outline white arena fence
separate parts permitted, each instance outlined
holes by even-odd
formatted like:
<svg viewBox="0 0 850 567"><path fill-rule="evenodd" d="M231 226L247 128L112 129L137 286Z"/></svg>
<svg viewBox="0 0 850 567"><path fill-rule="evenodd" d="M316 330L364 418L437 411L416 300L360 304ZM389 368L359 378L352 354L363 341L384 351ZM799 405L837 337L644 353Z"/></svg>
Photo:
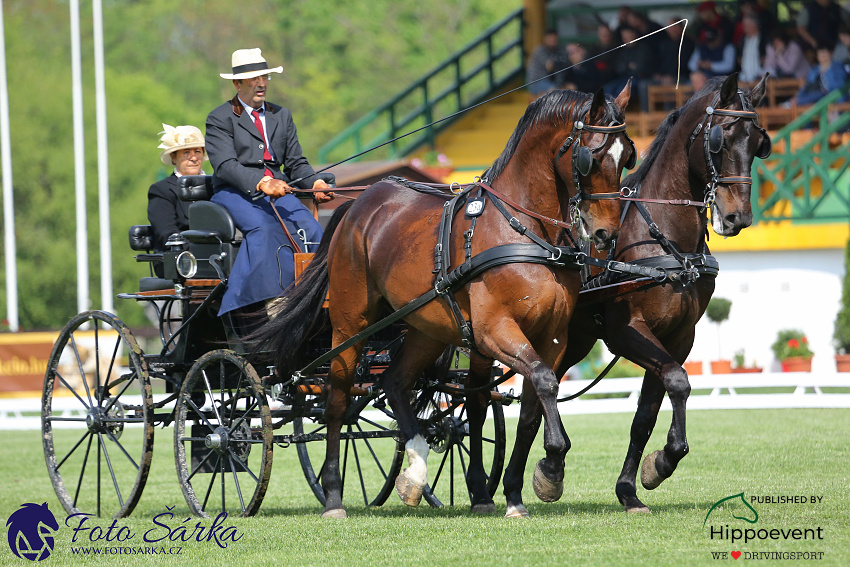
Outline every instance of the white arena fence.
<svg viewBox="0 0 850 567"><path fill-rule="evenodd" d="M796 372L792 373L765 373L710 375L697 375L689 378L693 390L687 402L687 410L732 409L833 408L850 408L850 373L818 373ZM644 378L605 378L579 399L559 403L561 415L619 413L634 413ZM41 397L0 399L0 430L36 430L41 428ZM54 413L62 411L64 417L86 417L78 400L72 396L53 399ZM591 380L570 380L560 383L560 397L574 394L588 385ZM518 395L521 390L521 379L500 386L501 391L513 390ZM506 417L517 417L521 404L515 402L504 409ZM54 427L84 427L83 423L56 422ZM669 399L665 397L660 411L671 411ZM381 412L375 412L375 418L387 419ZM166 396L154 396L155 402ZM829 391L837 387L839 392ZM777 389L781 392L764 391ZM128 397L125 402L133 403Z"/></svg>

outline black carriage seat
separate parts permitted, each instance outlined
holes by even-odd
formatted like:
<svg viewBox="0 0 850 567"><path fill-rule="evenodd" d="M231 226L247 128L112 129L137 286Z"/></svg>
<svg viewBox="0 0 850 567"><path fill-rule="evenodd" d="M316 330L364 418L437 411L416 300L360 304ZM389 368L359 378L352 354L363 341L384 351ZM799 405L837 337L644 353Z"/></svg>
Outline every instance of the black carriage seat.
<svg viewBox="0 0 850 567"><path fill-rule="evenodd" d="M135 256L137 262L149 262L151 266L151 273L153 274L156 264L162 264L162 253L152 253L153 247L153 233L151 225L135 225L130 227L128 236L129 240L130 248L135 251L144 252ZM140 278L139 286L139 290L144 292L148 291L165 290L173 288L174 284L172 280L157 277L153 276Z"/></svg>
<svg viewBox="0 0 850 567"><path fill-rule="evenodd" d="M181 236L190 242L190 250L198 262L198 270L194 278L217 278L218 274L210 263L210 256L218 255L225 275L230 273L237 253L243 239L243 235L236 226L230 213L222 206L208 200L212 197L212 176L199 175L180 177L180 199L193 202L188 211L189 229L181 232Z"/></svg>

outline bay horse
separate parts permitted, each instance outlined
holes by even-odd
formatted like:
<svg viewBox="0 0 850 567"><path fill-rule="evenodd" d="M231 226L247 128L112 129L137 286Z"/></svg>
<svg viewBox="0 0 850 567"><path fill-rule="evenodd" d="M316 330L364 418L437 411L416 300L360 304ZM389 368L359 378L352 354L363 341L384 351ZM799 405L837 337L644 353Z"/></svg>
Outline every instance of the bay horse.
<svg viewBox="0 0 850 567"><path fill-rule="evenodd" d="M599 289L583 291L569 326L569 341L558 375L587 356L597 339L602 339L613 353L629 359L646 370L641 393L631 430L631 439L621 473L616 484L616 495L627 512L650 512L636 495L637 467L656 420L665 393L669 395L674 412L664 451L655 451L642 461L641 482L650 491L671 475L689 449L685 433L685 412L691 384L682 365L693 345L695 328L714 290L717 265L711 263L706 239L709 209L715 233L733 237L752 223L750 171L755 157L766 158L770 152L770 137L758 124L754 109L764 97L767 75L749 92L738 89L737 74L712 79L681 108L671 112L661 125L639 168L624 180L623 195L633 195L633 203L624 197L621 230L609 258L663 268L677 279L667 278L663 285L641 285L644 291L618 294L610 273L598 276ZM522 477L530 448L540 423L541 405L537 392L525 378L515 446L503 480L509 515L528 516L521 497ZM594 293L604 298L599 301L588 301Z"/></svg>
<svg viewBox="0 0 850 567"><path fill-rule="evenodd" d="M557 379L553 369L561 360L567 340L567 326L581 286L578 270L557 261L557 246L571 226L601 250L609 247L619 230L619 180L624 164L634 164L635 148L625 132L624 112L630 96L630 82L615 99L606 99L601 90L594 95L557 90L531 102L499 157L484 175L484 181L469 188L466 212L454 220L441 214L447 207L446 192L415 190L413 184L384 180L371 186L353 202L337 225L326 230L323 242L330 238L326 257L317 252L297 285L289 292L278 315L260 330L258 343L275 354L278 378L290 376L311 329L303 329L305 314L314 313L329 293L328 313L334 349L352 338L354 343L331 357L326 398L327 450L322 480L326 501L323 517L344 518L339 460L341 428L365 339L359 334L389 311L397 312L443 285L437 276L501 245L551 250L553 263L534 263L521 259L486 270L469 281L405 315L408 329L403 344L383 375L382 384L396 418L410 464L396 479L397 490L405 504L418 505L427 481L428 444L419 428L411 400L412 387L424 370L438 359L448 345L468 345L472 352L470 383L489 380L494 358L528 377L538 393L546 416L545 439L549 479L562 480L567 438L556 407ZM475 511L495 511L481 464L477 466L468 480ZM481 430L485 404L468 403L472 430ZM480 464L480 436L476 452Z"/></svg>

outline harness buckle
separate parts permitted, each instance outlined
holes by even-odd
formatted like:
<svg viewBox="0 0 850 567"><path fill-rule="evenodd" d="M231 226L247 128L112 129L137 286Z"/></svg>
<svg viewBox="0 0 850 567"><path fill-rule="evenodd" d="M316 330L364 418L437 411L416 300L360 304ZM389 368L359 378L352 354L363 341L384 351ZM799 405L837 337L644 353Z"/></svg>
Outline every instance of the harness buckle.
<svg viewBox="0 0 850 567"><path fill-rule="evenodd" d="M560 247L556 247L552 252L549 258L547 258L547 261L558 262L562 256L563 252ZM557 256L554 255L557 250Z"/></svg>
<svg viewBox="0 0 850 567"><path fill-rule="evenodd" d="M637 193L635 190L629 187L624 186L620 188L620 197L627 198L633 197L631 196Z"/></svg>
<svg viewBox="0 0 850 567"><path fill-rule="evenodd" d="M580 266L584 266L586 263L587 254L584 252L579 250L577 251L576 251L574 255L575 257L575 261L576 265Z"/></svg>

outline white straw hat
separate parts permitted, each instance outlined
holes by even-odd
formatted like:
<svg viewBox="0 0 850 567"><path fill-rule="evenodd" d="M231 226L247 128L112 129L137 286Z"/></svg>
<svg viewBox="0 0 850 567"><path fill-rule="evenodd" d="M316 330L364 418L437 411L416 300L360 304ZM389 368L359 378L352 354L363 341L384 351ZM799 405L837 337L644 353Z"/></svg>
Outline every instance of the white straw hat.
<svg viewBox="0 0 850 567"><path fill-rule="evenodd" d="M205 141L202 133L197 127L189 125L184 125L173 127L166 124L162 124L164 131L160 133L160 144L158 148L163 150L160 155L161 162L168 166L173 165L171 159L171 154L176 151L188 148L201 148L205 150ZM209 159L204 150L204 160Z"/></svg>
<svg viewBox="0 0 850 567"><path fill-rule="evenodd" d="M274 68L269 68L267 62L263 57L259 48L235 50L232 55L232 73L221 73L220 76L225 79L247 79L271 73L282 73L282 65Z"/></svg>

